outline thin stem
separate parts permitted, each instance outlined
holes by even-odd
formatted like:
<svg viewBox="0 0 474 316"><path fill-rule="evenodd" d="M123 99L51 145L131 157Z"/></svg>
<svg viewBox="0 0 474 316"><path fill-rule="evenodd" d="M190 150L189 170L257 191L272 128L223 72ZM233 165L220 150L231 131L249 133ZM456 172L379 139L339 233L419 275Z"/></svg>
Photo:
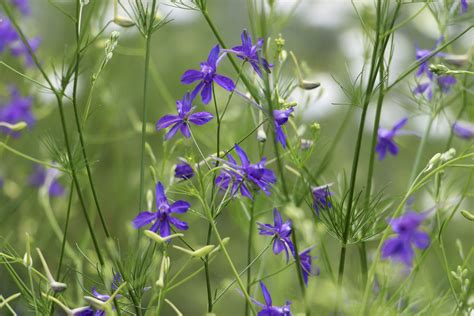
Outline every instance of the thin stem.
<svg viewBox="0 0 474 316"><path fill-rule="evenodd" d="M252 253L253 239L253 235L255 223L255 197L251 200L250 217L248 231L247 256L247 293L250 293L251 287L251 267L250 265L252 261ZM245 315L248 315L249 309L249 305L248 301L246 301L245 308Z"/></svg>
<svg viewBox="0 0 474 316"><path fill-rule="evenodd" d="M295 255L296 269L298 276L299 285L303 296L304 305L305 307L305 311L307 316L310 316L311 312L311 311L308 304L306 294L306 288L303 277L303 273L301 263L298 247L296 236L296 234L295 227L293 226L291 234L291 236L294 248Z"/></svg>
<svg viewBox="0 0 474 316"><path fill-rule="evenodd" d="M143 93L142 116L141 143L141 154L140 171L139 206L138 210L140 211L143 210L144 180L145 158L145 150L146 128L147 107L148 75L148 71L150 60L151 34L146 35L145 61L144 78Z"/></svg>
<svg viewBox="0 0 474 316"><path fill-rule="evenodd" d="M420 144L418 147L414 162L411 173L409 183L409 185L411 185L415 179L415 178L418 173L419 166L420 164L422 154L423 156L424 148L425 150L427 140L431 131L432 124L434 120L434 116L432 115L431 115Z"/></svg>
<svg viewBox="0 0 474 316"><path fill-rule="evenodd" d="M66 245L68 228L69 226L70 214L72 202L73 193L74 189L74 184L75 183L71 182L70 187L70 191L68 201L68 205L67 209L65 226L63 234L63 239L62 243L60 256L57 273L56 276L56 280L60 280L61 266L62 268L63 259Z"/></svg>

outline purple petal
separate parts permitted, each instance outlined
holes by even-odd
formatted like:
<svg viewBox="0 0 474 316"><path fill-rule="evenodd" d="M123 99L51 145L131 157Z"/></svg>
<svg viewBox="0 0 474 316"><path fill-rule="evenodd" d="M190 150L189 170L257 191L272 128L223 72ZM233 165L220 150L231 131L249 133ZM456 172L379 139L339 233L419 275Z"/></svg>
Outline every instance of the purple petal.
<svg viewBox="0 0 474 316"><path fill-rule="evenodd" d="M412 235L412 240L416 247L420 248L421 249L425 249L429 246L430 242L430 238L428 234L425 232L418 232L420 231L416 232Z"/></svg>
<svg viewBox="0 0 474 316"><path fill-rule="evenodd" d="M174 226L180 230L187 230L188 228L188 224L185 222L173 217L170 217L169 220L170 223L174 225Z"/></svg>
<svg viewBox="0 0 474 316"><path fill-rule="evenodd" d="M248 157L244 151L239 145L235 144L235 149L240 159L242 166L247 166L251 163L250 162L248 158Z"/></svg>
<svg viewBox="0 0 474 316"><path fill-rule="evenodd" d="M213 116L211 113L205 112L196 112L198 113L193 113L193 114L189 116L189 121L197 125L203 125L207 123L211 120L212 120Z"/></svg>
<svg viewBox="0 0 474 316"><path fill-rule="evenodd" d="M163 204L168 204L168 202L165 192L163 184L160 182L159 181L156 185L155 190L156 208L159 209L162 203Z"/></svg>
<svg viewBox="0 0 474 316"><path fill-rule="evenodd" d="M166 115L159 119L159 120L156 124L156 129L159 130L169 127L171 125L179 122L183 119L176 115Z"/></svg>
<svg viewBox="0 0 474 316"><path fill-rule="evenodd" d="M175 202L170 206L170 212L175 213L183 213L187 212L190 206L190 203L186 202L188 201L179 200Z"/></svg>
<svg viewBox="0 0 474 316"><path fill-rule="evenodd" d="M132 222L133 227L137 229L141 227L149 224L154 220L156 219L157 215L157 213L153 212L142 212L138 214Z"/></svg>
<svg viewBox="0 0 474 316"><path fill-rule="evenodd" d="M453 132L458 136L464 139L469 139L474 138L474 124L469 123L469 122L458 121L453 124Z"/></svg>
<svg viewBox="0 0 474 316"><path fill-rule="evenodd" d="M208 104L210 101L212 97L212 83L204 83L201 93L201 97L202 101L204 104Z"/></svg>
<svg viewBox="0 0 474 316"><path fill-rule="evenodd" d="M159 228L160 236L165 237L169 236L171 233L171 229L168 220L164 220L160 222L159 223Z"/></svg>
<svg viewBox="0 0 474 316"><path fill-rule="evenodd" d="M181 78L181 83L186 84L190 84L203 78L203 73L200 72L200 71L192 69L185 71Z"/></svg>
<svg viewBox="0 0 474 316"><path fill-rule="evenodd" d="M260 285L265 302L268 307L272 306L272 299L269 292L265 285L262 281L260 281Z"/></svg>
<svg viewBox="0 0 474 316"><path fill-rule="evenodd" d="M274 222L274 226L277 227L281 227L283 222L282 223L282 218L280 213L277 208L274 208L273 212Z"/></svg>
<svg viewBox="0 0 474 316"><path fill-rule="evenodd" d="M285 246L284 242L280 239L276 239L274 240L273 249L273 253L277 255L278 254L282 251L285 250Z"/></svg>
<svg viewBox="0 0 474 316"><path fill-rule="evenodd" d="M176 134L179 129L180 131L181 126L186 124L185 124L181 122L177 123L169 130L165 136L165 140L169 140L170 139Z"/></svg>
<svg viewBox="0 0 474 316"><path fill-rule="evenodd" d="M408 121L408 119L409 118L405 117L400 120L393 126L392 131L395 132L404 127Z"/></svg>
<svg viewBox="0 0 474 316"><path fill-rule="evenodd" d="M214 77L214 81L223 88L229 91L233 91L235 88L235 84L232 79L228 78L228 77L217 74L215 74Z"/></svg>
<svg viewBox="0 0 474 316"><path fill-rule="evenodd" d="M189 138L191 136L189 126L188 128L188 124L183 123L182 125L181 123L180 129L182 134L187 138Z"/></svg>
<svg viewBox="0 0 474 316"><path fill-rule="evenodd" d="M218 57L219 57L220 47L218 43L217 45L212 48L209 54L207 61L209 65L214 66L216 65Z"/></svg>

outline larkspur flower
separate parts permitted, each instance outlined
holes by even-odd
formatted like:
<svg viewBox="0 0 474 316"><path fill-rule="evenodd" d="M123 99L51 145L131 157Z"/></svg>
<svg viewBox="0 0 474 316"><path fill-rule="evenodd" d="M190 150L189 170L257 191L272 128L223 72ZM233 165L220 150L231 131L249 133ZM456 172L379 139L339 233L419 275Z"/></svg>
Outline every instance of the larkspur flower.
<svg viewBox="0 0 474 316"><path fill-rule="evenodd" d="M4 17L0 14L0 53L4 52L4 50L19 39L19 36L15 29L11 23L10 20Z"/></svg>
<svg viewBox="0 0 474 316"><path fill-rule="evenodd" d="M29 15L30 13L30 7L28 2L30 2L27 0L10 0L11 4L16 7L17 10L20 11L21 14L25 15Z"/></svg>
<svg viewBox="0 0 474 316"><path fill-rule="evenodd" d="M260 285L265 303L263 304L252 298L251 298L255 305L261 308L257 315L260 316L292 316L291 312L290 307L291 302L287 301L285 305L281 306L273 306L272 298L269 292L264 283L260 280Z"/></svg>
<svg viewBox="0 0 474 316"><path fill-rule="evenodd" d="M320 271L319 267L313 264L313 258L310 253L313 248L314 247L311 247L306 249L299 253L299 259L303 276L304 283L308 286L308 282L309 276L318 275L319 275ZM295 256L295 254L293 251L293 256Z"/></svg>
<svg viewBox="0 0 474 316"><path fill-rule="evenodd" d="M462 121L457 121L452 126L454 134L464 139L470 139L474 138L474 124L468 122Z"/></svg>
<svg viewBox="0 0 474 316"><path fill-rule="evenodd" d="M18 43L13 45L10 50L11 50L11 54L16 57L24 57L25 63L27 66L31 66L35 64L29 50L27 46L22 42L18 42ZM28 44L33 52L34 52L39 48L41 41L40 37L36 37L28 41Z"/></svg>
<svg viewBox="0 0 474 316"><path fill-rule="evenodd" d="M264 42L264 38L259 38L255 44L253 44L251 36L248 34L247 30L243 30L241 36L242 44L231 49L225 51L235 54L237 57L250 63L252 67L259 76L262 77L262 73L261 66L267 72L271 72L270 68L272 65L268 63L266 59L260 56Z"/></svg>
<svg viewBox="0 0 474 316"><path fill-rule="evenodd" d="M433 74L429 69L429 58L437 48L442 41L443 38L441 36L436 42L434 46L431 50L425 49L421 49L418 47L415 48L416 52L416 60L417 62L421 62L417 71L416 76L419 77L424 74L431 80L433 75ZM433 55L434 56L443 57L446 55L443 53L439 52Z"/></svg>
<svg viewBox="0 0 474 316"><path fill-rule="evenodd" d="M319 217L320 211L321 209L325 209L333 207L332 206L332 205L329 198L332 194L329 190L329 185L322 185L324 186L320 186L312 188L313 205L313 209Z"/></svg>
<svg viewBox="0 0 474 316"><path fill-rule="evenodd" d="M460 14L463 14L467 12L468 6L468 1L466 0L461 0L460 3Z"/></svg>
<svg viewBox="0 0 474 316"><path fill-rule="evenodd" d="M58 170L51 168L46 169L42 166L38 165L35 168L35 170L28 180L29 184L35 187L40 188L44 186L48 186L47 189L48 194L52 197L57 197L63 195L65 191L64 187L59 183L58 178L60 174Z"/></svg>
<svg viewBox="0 0 474 316"><path fill-rule="evenodd" d="M132 222L133 226L137 229L153 222L154 223L149 230L158 233L159 230L159 235L163 237L169 236L171 233L171 229L170 224L181 230L188 230L188 224L172 216L172 214L181 214L187 212L190 206L188 202L181 200L176 201L170 205L164 191L164 187L160 181L156 185L155 195L157 212L151 212L145 211L138 214Z"/></svg>
<svg viewBox="0 0 474 316"><path fill-rule="evenodd" d="M22 97L17 89L11 86L10 91L10 100L5 105L0 107L0 121L12 124L15 124L24 121L30 128L36 121L31 110L32 106L32 97ZM11 135L14 137L18 137L22 133L12 131L5 127L0 127L0 132Z"/></svg>
<svg viewBox="0 0 474 316"><path fill-rule="evenodd" d="M215 82L223 88L229 91L233 91L235 88L235 83L231 79L216 72L220 60L219 56L220 50L219 44L212 48L206 62L201 62L200 66L200 70L189 69L181 76L181 83L186 84L191 84L197 81L200 81L198 85L193 89L192 96L193 99L200 91L203 104L208 104L212 97L213 82Z"/></svg>
<svg viewBox="0 0 474 316"><path fill-rule="evenodd" d="M387 151L391 153L392 155L396 156L398 153L398 144L394 141L394 137L400 134L402 134L400 130L407 123L408 119L405 117L400 120L389 130L383 128L379 128L378 133L378 137L376 147L375 149L379 156L379 159L382 160L385 158Z"/></svg>
<svg viewBox="0 0 474 316"><path fill-rule="evenodd" d="M393 230L398 236L387 239L383 244L381 252L382 258L391 258L396 261L404 264L407 266L411 266L414 258L414 251L412 245L413 244L420 249L426 249L430 242L429 234L418 229L428 214L427 212L422 213L418 213L411 211L409 211L402 216L390 220L389 222Z"/></svg>
<svg viewBox="0 0 474 316"><path fill-rule="evenodd" d="M183 161L182 162L176 165L174 172L175 172L174 176L177 178L185 180L191 179L194 175L194 171L193 169L187 162Z"/></svg>
<svg viewBox="0 0 474 316"><path fill-rule="evenodd" d="M90 307L82 307L71 310L73 316L92 316L97 315L97 310L96 312Z"/></svg>
<svg viewBox="0 0 474 316"><path fill-rule="evenodd" d="M259 234L262 235L271 236L274 238L273 247L273 251L276 255L280 253L284 250L286 254L286 262L289 258L289 254L293 248L292 243L290 239L292 229L290 220L283 222L281 215L276 207L273 211L274 224L265 224L257 222L259 229Z"/></svg>
<svg viewBox="0 0 474 316"><path fill-rule="evenodd" d="M186 93L182 100L176 100L176 107L179 115L171 115L169 114L164 116L157 122L156 127L158 131L165 128L172 126L165 136L165 139L168 140L174 136L179 129L186 138L189 138L191 133L189 127L189 123L192 123L196 125L203 125L209 122L213 117L213 115L207 112L202 112L192 113L194 108L192 105L192 96L188 93Z"/></svg>
<svg viewBox="0 0 474 316"><path fill-rule="evenodd" d="M216 179L216 183L224 192L231 184L231 195L235 196L240 189L241 196L245 196L251 199L253 198L250 190L247 184L252 184L270 196L270 186L276 182L276 178L273 172L269 169L265 168L266 159L264 156L261 161L256 164L251 164L246 154L242 148L236 144L235 149L241 161L241 165L238 164L231 154L227 154L228 161L224 162L229 168L225 169Z"/></svg>
<svg viewBox="0 0 474 316"><path fill-rule="evenodd" d="M457 83L456 77L449 75L442 75L440 76L432 76L430 80L419 84L414 88L413 92L415 95L426 94L428 100L432 100L435 88L438 87L441 92L445 94L449 94L451 87Z"/></svg>
<svg viewBox="0 0 474 316"><path fill-rule="evenodd" d="M273 110L273 115L275 128L275 132L277 140L284 147L282 148L286 148L286 137L283 131L282 126L288 122L289 117L294 110L294 107L291 107L285 110Z"/></svg>

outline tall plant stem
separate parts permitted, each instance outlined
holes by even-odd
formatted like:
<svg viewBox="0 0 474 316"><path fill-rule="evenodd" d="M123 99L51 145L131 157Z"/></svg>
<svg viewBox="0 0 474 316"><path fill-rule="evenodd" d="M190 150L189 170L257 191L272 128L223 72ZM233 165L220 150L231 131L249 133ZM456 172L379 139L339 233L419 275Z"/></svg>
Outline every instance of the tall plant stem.
<svg viewBox="0 0 474 316"><path fill-rule="evenodd" d="M424 149L425 149L427 140L431 131L432 124L434 120L434 117L435 116L431 115L427 126L425 129L420 145L418 147L411 173L409 182L409 186L412 184L415 179L417 174L418 174L419 164L420 166L421 156L423 155Z"/></svg>
<svg viewBox="0 0 474 316"><path fill-rule="evenodd" d="M81 150L85 165L89 183L90 185L94 201L101 223L102 227L107 238L111 237L110 236L98 199L95 187L93 180L89 162L87 155L80 118L78 112L77 89L78 85L79 67L80 62L81 58L81 46L80 48L81 39L80 35L81 29L82 4L77 0L76 29L76 57L74 69L74 74L73 91L72 100L75 122L79 137Z"/></svg>
<svg viewBox="0 0 474 316"><path fill-rule="evenodd" d="M100 264L103 265L104 263L103 257L96 238L92 223L86 208L84 199L80 188L75 165L73 161L72 151L69 140L69 136L64 112L63 101L64 91L62 90L58 91L51 81L41 65L35 53L28 42L24 34L10 10L6 2L2 2L2 5L6 14L14 26L27 50L36 66L41 73L43 77L47 82L54 94L55 95L59 111L61 126L63 133L70 171L77 193L81 206L94 246Z"/></svg>
<svg viewBox="0 0 474 316"><path fill-rule="evenodd" d="M56 280L60 280L60 276L65 250L67 238L67 235L69 224L71 207L74 188L74 186L73 182L71 182L67 208L66 219L63 236L63 238L60 255L57 273L56 276Z"/></svg>
<svg viewBox="0 0 474 316"><path fill-rule="evenodd" d="M139 199L139 206L138 211L141 211L143 208L144 182L145 156L145 150L146 128L147 106L147 101L148 79L148 71L150 60L151 33L146 36L145 49L145 59L144 78L143 93L142 116L141 144L140 176Z"/></svg>
<svg viewBox="0 0 474 316"><path fill-rule="evenodd" d="M254 215L255 211L255 196L252 200L251 204L250 213L250 218L248 230L247 256L247 293L250 293L252 283L251 280L251 269L252 255L253 235L255 223L255 219ZM245 315L248 315L249 309L249 305L248 301L246 301L245 308Z"/></svg>
<svg viewBox="0 0 474 316"><path fill-rule="evenodd" d="M375 149L377 142L379 125L385 93L385 78L384 65L385 64L381 63L379 69L380 86L379 91L377 103L374 123L372 133L372 137L370 149L369 160L368 172L367 176L365 193L364 206L364 210L367 211L369 207L370 203L371 193L372 189L374 165L375 159ZM365 242L362 242L359 247L359 249L363 286L365 286L367 275L368 270L367 263L367 258L366 247Z"/></svg>

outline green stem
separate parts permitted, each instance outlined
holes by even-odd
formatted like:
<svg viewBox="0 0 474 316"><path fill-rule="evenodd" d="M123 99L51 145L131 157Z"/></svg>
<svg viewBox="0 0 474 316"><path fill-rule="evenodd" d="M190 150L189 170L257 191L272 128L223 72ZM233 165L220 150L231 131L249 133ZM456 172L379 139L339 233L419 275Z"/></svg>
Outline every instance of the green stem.
<svg viewBox="0 0 474 316"><path fill-rule="evenodd" d="M66 245L68 228L69 226L70 213L71 209L73 192L74 190L74 185L71 181L70 190L68 201L68 205L67 209L65 226L63 234L63 239L62 243L60 256L59 261L58 268L56 276L56 280L60 280L61 266L62 268L63 259Z"/></svg>
<svg viewBox="0 0 474 316"><path fill-rule="evenodd" d="M305 315L310 316L311 312L309 305L307 301L306 290L306 288L303 277L303 273L301 263L296 236L296 231L294 225L293 226L291 236L294 248L296 265L296 271L298 275L298 279L301 292L302 292L305 309Z"/></svg>
<svg viewBox="0 0 474 316"><path fill-rule="evenodd" d="M250 293L251 287L251 271L252 253L253 239L253 235L255 223L255 219L254 215L255 211L255 197L254 197L251 202L250 214L250 218L248 230L247 256L247 293ZM249 311L249 305L247 301L246 300L245 309L245 315L248 315Z"/></svg>
<svg viewBox="0 0 474 316"><path fill-rule="evenodd" d="M144 181L145 159L145 147L146 131L147 103L148 71L150 60L151 34L146 35L145 61L144 78L143 93L142 116L141 144L141 152L140 173L139 202L139 206L138 211L144 210L143 209Z"/></svg>
<svg viewBox="0 0 474 316"><path fill-rule="evenodd" d="M426 143L429 137L429 135L431 131L432 124L435 118L431 115L420 144L418 147L414 162L411 173L409 183L409 185L411 185L415 179L418 172L419 167L422 155L426 146Z"/></svg>

